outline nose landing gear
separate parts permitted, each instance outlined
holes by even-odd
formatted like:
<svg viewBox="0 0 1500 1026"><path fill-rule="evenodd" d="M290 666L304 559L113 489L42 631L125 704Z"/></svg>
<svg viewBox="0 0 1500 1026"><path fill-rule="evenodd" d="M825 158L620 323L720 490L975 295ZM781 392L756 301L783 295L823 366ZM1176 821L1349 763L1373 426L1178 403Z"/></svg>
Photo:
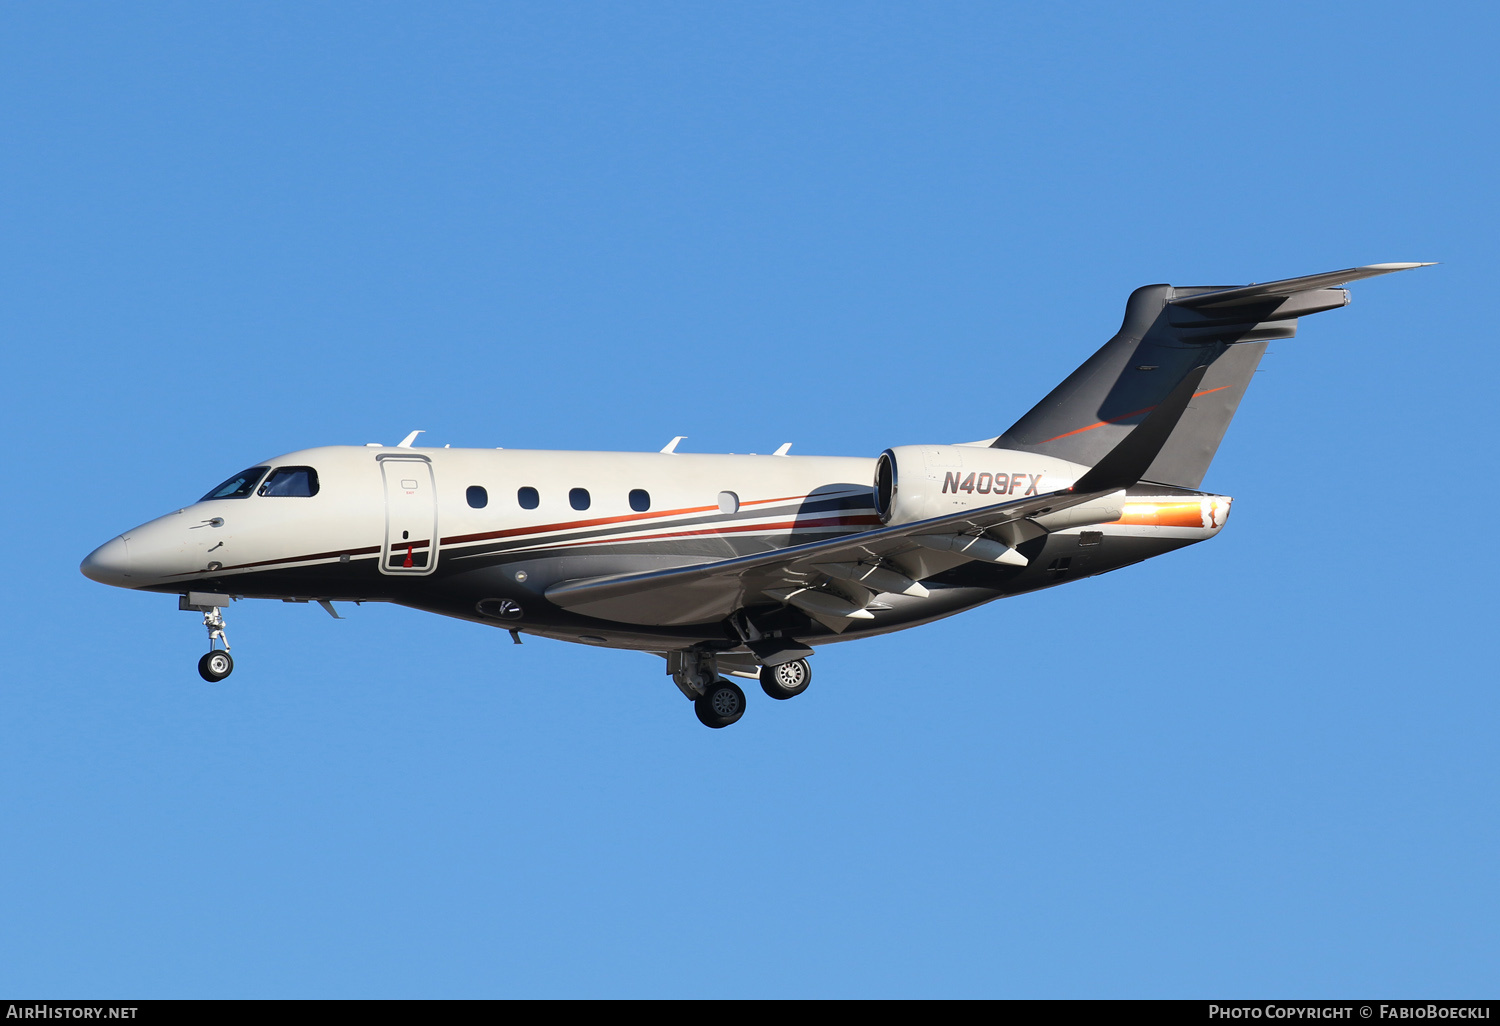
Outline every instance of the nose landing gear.
<svg viewBox="0 0 1500 1026"><path fill-rule="evenodd" d="M218 682L228 677L233 670L233 661L229 651L230 647L225 634L225 621L219 607L211 606L204 610L204 625L208 632L211 650L199 659L198 671L205 681ZM222 651L215 649L215 643L222 643L224 647Z"/></svg>

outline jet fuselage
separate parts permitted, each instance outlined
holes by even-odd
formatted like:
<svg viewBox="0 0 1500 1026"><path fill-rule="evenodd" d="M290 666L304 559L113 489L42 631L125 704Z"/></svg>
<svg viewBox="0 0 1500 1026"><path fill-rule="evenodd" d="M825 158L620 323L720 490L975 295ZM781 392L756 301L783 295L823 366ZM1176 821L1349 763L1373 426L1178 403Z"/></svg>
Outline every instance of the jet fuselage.
<svg viewBox="0 0 1500 1026"><path fill-rule="evenodd" d="M547 600L547 589L562 582L704 564L880 528L873 458L333 446L297 451L258 464L231 497L207 498L136 527L94 551L83 564L84 573L101 582L142 591L308 601L386 601L535 635L610 647L661 651L701 643L738 642L721 615L666 624L582 615ZM812 646L915 626L993 600L1112 570L1214 536L1223 525L1230 500L1186 489L1136 486L1113 522L1057 530L1017 545L1025 566L962 559L922 581L928 595L880 594L868 607L870 617L832 628L793 606L762 602L759 620ZM906 473L907 489L921 475L936 507L981 506L1069 486L1088 468L1026 452L970 447L969 466L953 466L965 446L933 446L924 474Z"/></svg>

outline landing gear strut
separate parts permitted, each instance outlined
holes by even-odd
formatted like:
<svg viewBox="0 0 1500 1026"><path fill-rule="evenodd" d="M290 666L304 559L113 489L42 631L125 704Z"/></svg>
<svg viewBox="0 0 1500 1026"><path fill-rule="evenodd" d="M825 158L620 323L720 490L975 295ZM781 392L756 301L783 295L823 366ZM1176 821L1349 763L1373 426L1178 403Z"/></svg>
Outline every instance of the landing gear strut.
<svg viewBox="0 0 1500 1026"><path fill-rule="evenodd" d="M210 650L199 659L198 670L201 677L208 682L218 682L228 677L233 670L233 662L225 633L226 624L219 607L207 607L204 611L204 625L209 634ZM216 643L223 643L223 649L219 650L215 648Z"/></svg>
<svg viewBox="0 0 1500 1026"><path fill-rule="evenodd" d="M805 658L798 658L772 666L762 667L760 674L760 681L763 691L772 699L785 700L797 696L807 689L810 684L812 676L810 666Z"/></svg>

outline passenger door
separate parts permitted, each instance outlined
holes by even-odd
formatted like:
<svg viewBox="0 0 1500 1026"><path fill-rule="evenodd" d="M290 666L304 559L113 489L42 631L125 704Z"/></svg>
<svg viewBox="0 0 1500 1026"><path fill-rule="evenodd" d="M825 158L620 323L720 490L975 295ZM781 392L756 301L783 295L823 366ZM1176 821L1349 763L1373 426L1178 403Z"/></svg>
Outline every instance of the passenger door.
<svg viewBox="0 0 1500 1026"><path fill-rule="evenodd" d="M382 470L386 512L386 528L380 563L381 573L396 575L425 575L435 571L439 542L437 527L438 514L432 466L427 457L414 454L383 454L377 457Z"/></svg>

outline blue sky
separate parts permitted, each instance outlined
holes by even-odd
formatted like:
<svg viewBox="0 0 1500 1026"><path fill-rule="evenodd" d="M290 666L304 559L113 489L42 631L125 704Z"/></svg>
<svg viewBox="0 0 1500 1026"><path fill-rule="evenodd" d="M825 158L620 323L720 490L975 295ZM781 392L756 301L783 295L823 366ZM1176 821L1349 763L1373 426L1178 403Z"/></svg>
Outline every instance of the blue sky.
<svg viewBox="0 0 1500 1026"><path fill-rule="evenodd" d="M0 317L11 385L0 415L10 452L0 765L0 993L56 997L792 996L1494 996L1500 964L1492 514L1497 16L1491 5L329 4L10 5L0 13ZM310 445L395 440L417 427L436 445L652 450L681 433L684 450L874 455L891 444L971 440L1000 432L1115 331L1129 290L1143 283L1232 284L1398 259L1443 265L1352 286L1354 301L1274 345L1204 485L1238 499L1222 537L1147 564L815 656L813 688L792 703L759 702L730 730L704 731L653 658L535 641L393 607L364 606L336 623L315 607L243 602L231 611L234 678L208 687L194 673L203 631L169 599L104 589L76 572L89 549L262 458Z"/></svg>

